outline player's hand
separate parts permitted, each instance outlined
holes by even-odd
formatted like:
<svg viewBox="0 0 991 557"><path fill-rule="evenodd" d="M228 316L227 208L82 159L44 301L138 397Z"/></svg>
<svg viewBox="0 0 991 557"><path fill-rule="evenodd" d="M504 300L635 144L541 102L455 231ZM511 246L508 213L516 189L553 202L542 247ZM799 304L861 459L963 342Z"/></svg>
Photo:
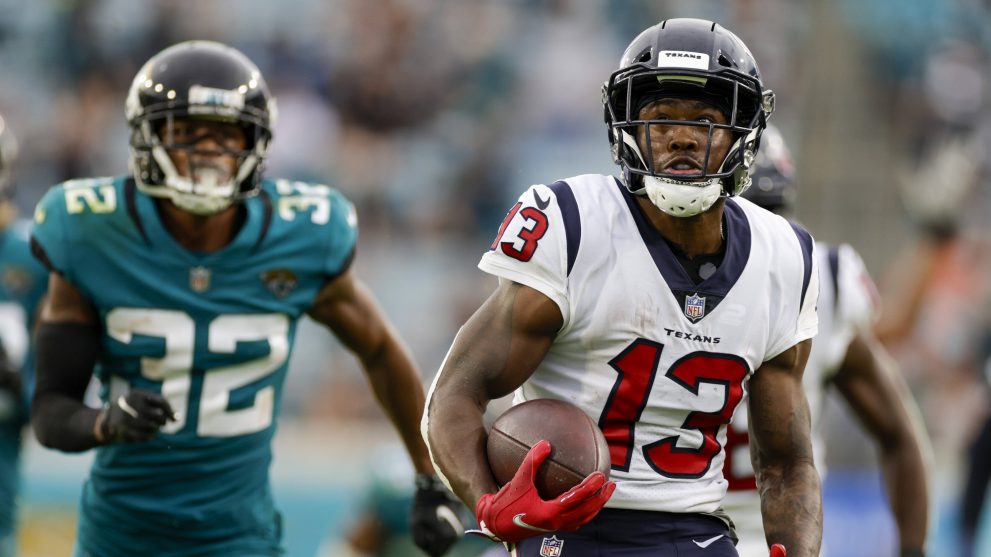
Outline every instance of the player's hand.
<svg viewBox="0 0 991 557"><path fill-rule="evenodd" d="M22 380L20 373L14 368L3 354L0 354L0 422L6 422L17 418L20 414L20 409L23 401ZM2 348L0 348L0 353L2 353Z"/></svg>
<svg viewBox="0 0 991 557"><path fill-rule="evenodd" d="M966 134L943 137L923 155L913 171L899 173L900 196L909 217L923 232L936 239L945 239L953 237L959 225L959 220L967 202L968 193L979 183L982 157L981 140L979 134L971 132Z"/></svg>
<svg viewBox="0 0 991 557"><path fill-rule="evenodd" d="M593 519L609 499L616 487L614 482L607 481L605 475L600 472L594 472L572 489L552 500L542 500L533 481L538 469L551 453L551 444L544 439L531 448L512 480L494 494L484 494L475 507L480 530L471 532L481 534L497 541L512 543L540 534L557 531L574 531Z"/></svg>
<svg viewBox="0 0 991 557"><path fill-rule="evenodd" d="M22 394L22 379L20 374L10 363L4 356L0 355L0 390L9 392L18 401Z"/></svg>
<svg viewBox="0 0 991 557"><path fill-rule="evenodd" d="M94 428L97 439L100 443L136 442L150 440L168 421L175 421L174 413L166 399L159 394L141 389L133 389L114 400L98 415Z"/></svg>
<svg viewBox="0 0 991 557"><path fill-rule="evenodd" d="M770 557L786 557L787 552L784 546L780 544L773 544L770 549Z"/></svg>
<svg viewBox="0 0 991 557"><path fill-rule="evenodd" d="M416 487L409 518L409 526L414 543L428 555L432 557L439 557L445 554L450 547L462 537L465 531L464 522L471 519L467 509L442 483L436 475L419 474L416 479Z"/></svg>

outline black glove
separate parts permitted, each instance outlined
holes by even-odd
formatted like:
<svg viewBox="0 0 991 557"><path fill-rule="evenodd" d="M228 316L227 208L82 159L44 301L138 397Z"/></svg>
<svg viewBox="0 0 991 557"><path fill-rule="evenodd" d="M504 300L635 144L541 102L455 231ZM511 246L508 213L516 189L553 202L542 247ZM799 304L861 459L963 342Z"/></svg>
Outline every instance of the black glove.
<svg viewBox="0 0 991 557"><path fill-rule="evenodd" d="M4 355L0 355L0 422L8 423L12 420L21 420L23 405L22 377L10 363Z"/></svg>
<svg viewBox="0 0 991 557"><path fill-rule="evenodd" d="M0 390L8 391L13 396L15 400L20 400L22 393L22 380L21 376L5 357L0 356Z"/></svg>
<svg viewBox="0 0 991 557"><path fill-rule="evenodd" d="M97 418L96 430L99 432L98 439L101 443L133 442L150 440L167 421L175 421L175 416L168 402L159 394L139 389L134 389L119 397L102 410Z"/></svg>
<svg viewBox="0 0 991 557"><path fill-rule="evenodd" d="M906 171L899 166L900 197L909 217L925 235L938 242L944 242L955 237L961 224L960 220L970 198L969 194L980 184L983 155L980 134L972 130L960 131L947 131L936 133L932 143L918 159L914 169Z"/></svg>
<svg viewBox="0 0 991 557"><path fill-rule="evenodd" d="M436 475L419 474L416 478L416 489L409 517L411 535L415 544L431 557L439 557L445 554L451 546L463 536L466 523L471 519L471 513L443 484Z"/></svg>

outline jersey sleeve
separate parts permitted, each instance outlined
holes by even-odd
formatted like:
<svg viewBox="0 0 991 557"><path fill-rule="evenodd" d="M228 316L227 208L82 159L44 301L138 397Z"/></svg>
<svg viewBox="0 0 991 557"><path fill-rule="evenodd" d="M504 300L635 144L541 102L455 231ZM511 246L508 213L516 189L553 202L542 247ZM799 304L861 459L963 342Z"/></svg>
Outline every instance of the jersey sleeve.
<svg viewBox="0 0 991 557"><path fill-rule="evenodd" d="M30 241L32 230L31 220L21 219L14 224L12 232L16 235L18 243L23 246L24 269L27 274L26 281L27 283L19 298L29 317L29 325L33 328L33 320L37 307L47 290L48 280L48 270L31 254Z"/></svg>
<svg viewBox="0 0 991 557"><path fill-rule="evenodd" d="M560 200L552 188L544 185L534 185L522 194L506 216L488 252L483 255L478 265L480 269L495 276L522 284L541 292L557 304L566 323L569 319L569 303L567 294L568 242L564 213Z"/></svg>
<svg viewBox="0 0 991 557"><path fill-rule="evenodd" d="M813 255L811 259L811 269L807 288L804 291L798 317L794 344L813 337L818 333L818 325L817 306L819 294L820 282L820 278L817 259Z"/></svg>
<svg viewBox="0 0 991 557"><path fill-rule="evenodd" d="M329 277L335 277L344 273L349 268L354 256L358 233L357 214L353 203L336 190L332 190L330 194L330 216L328 222L329 247L323 268Z"/></svg>
<svg viewBox="0 0 991 557"><path fill-rule="evenodd" d="M823 329L816 339L815 343L822 343L821 352L825 354L822 369L823 379L827 380L838 371L851 343L855 336L870 328L879 314L879 299L874 285L859 255L851 246L845 244L839 245L823 245L818 246L823 252L819 257L823 288L832 291L831 304L831 316L825 323Z"/></svg>
<svg viewBox="0 0 991 557"><path fill-rule="evenodd" d="M38 203L34 212L34 224L31 231L31 236L34 255L50 270L66 276L69 269L69 254L71 250L67 240L66 227L66 206L63 185L51 187Z"/></svg>
<svg viewBox="0 0 991 557"><path fill-rule="evenodd" d="M878 318L880 310L880 300L876 287L859 254L850 245L844 244L838 247L837 252L838 265L835 271L837 275L837 316L851 331L851 336L871 327Z"/></svg>
<svg viewBox="0 0 991 557"><path fill-rule="evenodd" d="M802 341L812 338L818 333L818 321L817 308L820 279L817 258L815 252L815 243L809 233L799 225L792 223L800 254L786 258L784 279L786 284L781 293L785 297L779 305L782 311L778 320L777 333L772 337L770 345L766 354L765 361L769 360Z"/></svg>

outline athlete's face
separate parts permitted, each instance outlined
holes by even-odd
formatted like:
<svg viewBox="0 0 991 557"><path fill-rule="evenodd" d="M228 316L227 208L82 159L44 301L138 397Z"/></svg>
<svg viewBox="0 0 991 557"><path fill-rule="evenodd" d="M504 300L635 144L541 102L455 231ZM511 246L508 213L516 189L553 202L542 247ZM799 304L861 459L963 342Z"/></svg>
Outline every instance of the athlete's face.
<svg viewBox="0 0 991 557"><path fill-rule="evenodd" d="M206 170L214 173L218 183L228 181L235 175L238 161L238 154L246 148L247 140L244 129L236 124L191 118L181 118L174 120L170 130L168 126L163 126L158 132L179 175L196 180L198 174Z"/></svg>
<svg viewBox="0 0 991 557"><path fill-rule="evenodd" d="M712 128L712 144L707 165L705 161L707 148L709 144L709 128L706 124L728 124L727 116L718 108L710 103L693 99L665 98L646 104L640 111L638 117L642 120L672 120L694 122L703 125L675 125L653 124L639 126L637 133L637 142L644 159L652 163L654 172L684 176L700 175L705 164L707 173L717 173L734 140L730 131L722 128ZM650 145L648 149L647 139L648 128Z"/></svg>

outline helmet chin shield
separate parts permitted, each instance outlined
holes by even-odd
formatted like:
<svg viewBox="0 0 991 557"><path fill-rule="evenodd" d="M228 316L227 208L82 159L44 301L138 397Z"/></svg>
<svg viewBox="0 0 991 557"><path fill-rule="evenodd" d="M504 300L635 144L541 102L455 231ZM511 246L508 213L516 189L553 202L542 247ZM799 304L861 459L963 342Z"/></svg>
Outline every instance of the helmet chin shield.
<svg viewBox="0 0 991 557"><path fill-rule="evenodd" d="M643 177L644 189L651 202L662 211L672 216L682 218L695 216L708 210L722 194L722 185L718 179L713 179L706 182L687 182L652 176Z"/></svg>

